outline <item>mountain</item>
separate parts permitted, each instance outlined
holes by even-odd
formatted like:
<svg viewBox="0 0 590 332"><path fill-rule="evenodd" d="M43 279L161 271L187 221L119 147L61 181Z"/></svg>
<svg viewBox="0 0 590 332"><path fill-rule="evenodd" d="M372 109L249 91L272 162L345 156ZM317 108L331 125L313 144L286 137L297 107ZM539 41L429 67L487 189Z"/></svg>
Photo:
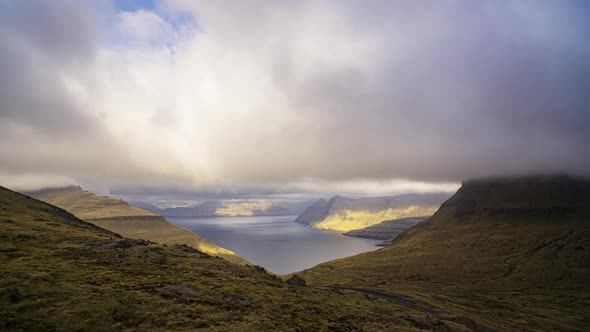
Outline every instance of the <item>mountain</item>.
<svg viewBox="0 0 590 332"><path fill-rule="evenodd" d="M206 254L185 245L162 245L147 241L128 239L79 219L65 210L0 187L0 330L7 331L254 331L422 331L433 327L432 319L426 317L423 311L356 292L324 290L305 287L301 279L293 278L287 283L258 267L238 265ZM438 328L458 326L454 317L447 317Z"/></svg>
<svg viewBox="0 0 590 332"><path fill-rule="evenodd" d="M344 232L363 228L377 224L386 220L432 215L439 207L442 202L450 196L449 194L437 193L429 194L410 194L387 197L372 197L353 199L338 195L327 201L320 199L303 212L295 221L301 223L311 225L317 228L335 230Z"/></svg>
<svg viewBox="0 0 590 332"><path fill-rule="evenodd" d="M395 238L389 246L379 250L321 264L302 273L308 284L316 286L331 286L362 289L385 294L395 294L429 306L460 313L499 331L590 331L589 304L590 288L590 180L564 176L538 176L466 181L453 197L446 201L432 217L405 231Z"/></svg>
<svg viewBox="0 0 590 332"><path fill-rule="evenodd" d="M250 200L248 201L242 201L227 203L222 207L217 209L215 212L215 216L255 216L264 215L264 213L272 208L272 203L263 200L259 201L255 200Z"/></svg>
<svg viewBox="0 0 590 332"><path fill-rule="evenodd" d="M216 201L206 201L194 207L179 207L162 209L161 212L162 215L168 217L204 217L215 216L216 211L221 208L225 206L223 203Z"/></svg>
<svg viewBox="0 0 590 332"><path fill-rule="evenodd" d="M106 196L98 196L77 186L70 186L62 188L51 188L29 193L28 194L33 197L64 209L81 219L129 238L148 240L163 244L185 244L212 255L221 257L237 263L246 264L246 261L231 251L218 246L187 229L179 227L167 221L164 217L131 205L122 200Z"/></svg>
<svg viewBox="0 0 590 332"><path fill-rule="evenodd" d="M90 192L84 190L78 186L68 186L59 188L49 188L27 193L31 196L49 203L63 208L76 215L78 218L86 220L96 220L125 217L133 216L138 217L158 217L155 214L137 207L130 205L125 201L107 196L98 196Z"/></svg>
<svg viewBox="0 0 590 332"><path fill-rule="evenodd" d="M264 216L287 215L294 214L288 208L262 200L250 200L248 201L240 201L225 203L218 201L206 201L194 207L180 207L161 209L161 215L168 217L203 217L226 216Z"/></svg>
<svg viewBox="0 0 590 332"><path fill-rule="evenodd" d="M343 235L373 239L388 240L395 238L399 234L408 228L411 227L428 218L429 217L422 216L423 217L400 218L402 219L387 220L377 224L367 227L355 230L348 231Z"/></svg>
<svg viewBox="0 0 590 332"><path fill-rule="evenodd" d="M307 208L316 202L315 200L304 200L302 201L279 201L273 204L280 207L287 209L289 215L299 215L303 213Z"/></svg>
<svg viewBox="0 0 590 332"><path fill-rule="evenodd" d="M161 209L155 205L150 203L139 201L128 201L129 204L137 207L150 212L161 215L162 213L162 209Z"/></svg>

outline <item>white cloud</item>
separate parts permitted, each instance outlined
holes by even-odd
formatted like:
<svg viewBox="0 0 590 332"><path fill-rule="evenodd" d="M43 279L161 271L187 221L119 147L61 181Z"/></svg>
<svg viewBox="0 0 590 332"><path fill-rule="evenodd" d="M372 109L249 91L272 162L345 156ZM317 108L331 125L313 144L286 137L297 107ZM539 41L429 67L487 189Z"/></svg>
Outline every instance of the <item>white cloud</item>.
<svg viewBox="0 0 590 332"><path fill-rule="evenodd" d="M122 12L117 15L118 32L127 38L126 42L153 43L159 44L169 39L174 35L174 31L171 26L160 17L153 12L144 10L143 9L133 12Z"/></svg>
<svg viewBox="0 0 590 332"><path fill-rule="evenodd" d="M58 174L20 174L20 175L0 173L0 184L5 187L17 191L29 191L36 190L40 188L55 187L61 187L71 185L76 185L77 183L74 179Z"/></svg>
<svg viewBox="0 0 590 332"><path fill-rule="evenodd" d="M128 187L150 185L208 192L250 191L286 194L282 187L292 191L386 194L414 191L451 191L459 180L479 176L547 171L588 172L590 157L582 151L588 138L587 88L590 84L585 74L590 68L582 42L585 25L572 19L569 11L553 3L513 5L444 1L430 5L407 3L314 2L237 1L227 2L169 0L158 4L155 11L122 12L100 22L115 22L114 26L93 28L108 31L108 40L88 39L78 57L67 61L26 47L1 49L14 60L2 68L20 68L32 74L23 76L18 94L8 91L15 83L2 83L5 92L0 152L13 158L1 164L0 170L14 175L24 172L58 174L96 185ZM48 46L22 32L9 35L16 45L32 45L41 49ZM54 54L75 54L75 45L64 44ZM53 40L69 31L51 30ZM29 31L16 23L10 29ZM60 139L46 138L50 128L52 137L62 135ZM85 40L77 33L72 40ZM80 31L95 31L90 26Z"/></svg>

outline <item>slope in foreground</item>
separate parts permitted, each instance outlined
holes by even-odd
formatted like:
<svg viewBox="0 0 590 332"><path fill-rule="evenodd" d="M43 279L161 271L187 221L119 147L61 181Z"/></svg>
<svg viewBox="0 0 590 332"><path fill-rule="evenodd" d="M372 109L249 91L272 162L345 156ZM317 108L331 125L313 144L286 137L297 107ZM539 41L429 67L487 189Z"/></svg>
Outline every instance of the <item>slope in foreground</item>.
<svg viewBox="0 0 590 332"><path fill-rule="evenodd" d="M468 181L430 218L400 234L387 248L321 264L303 273L309 284L327 286L356 287L389 293L399 293L434 306L460 313L500 330L521 330L538 331L557 330L586 331L590 329L590 233L590 180L565 176L544 176Z"/></svg>

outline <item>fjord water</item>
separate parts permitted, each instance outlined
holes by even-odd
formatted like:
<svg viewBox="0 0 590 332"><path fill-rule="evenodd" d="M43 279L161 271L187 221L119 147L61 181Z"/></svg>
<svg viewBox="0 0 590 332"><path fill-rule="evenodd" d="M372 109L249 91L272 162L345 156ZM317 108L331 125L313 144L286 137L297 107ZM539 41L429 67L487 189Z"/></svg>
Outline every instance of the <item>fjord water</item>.
<svg viewBox="0 0 590 332"><path fill-rule="evenodd" d="M191 230L220 246L231 250L254 264L259 265L274 273L286 274L309 268L323 262L360 253L380 249L375 245L383 241L349 237L337 232L320 230L309 226L294 222L296 216L265 216L263 217L222 217L200 218L168 217L168 220L177 225Z"/></svg>

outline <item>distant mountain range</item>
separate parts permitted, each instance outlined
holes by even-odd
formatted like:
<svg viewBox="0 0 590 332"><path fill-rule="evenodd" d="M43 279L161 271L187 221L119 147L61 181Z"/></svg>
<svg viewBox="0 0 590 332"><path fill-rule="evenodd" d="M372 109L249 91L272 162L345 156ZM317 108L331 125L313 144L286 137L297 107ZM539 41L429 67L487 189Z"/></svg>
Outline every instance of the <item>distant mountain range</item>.
<svg viewBox="0 0 590 332"><path fill-rule="evenodd" d="M245 200L241 201L230 202L214 201L205 201L195 206L189 207L178 207L161 209L152 204L139 201L130 202L135 206L140 207L148 211L168 217L205 217L228 216L270 216L295 215L301 212L307 205L302 208L301 203L274 203L264 200Z"/></svg>
<svg viewBox="0 0 590 332"><path fill-rule="evenodd" d="M384 197L370 197L354 199L338 195L328 200L321 199L317 201L297 217L296 222L313 226L317 228L335 230L346 232L375 225L384 221L405 218L430 216L439 208L442 203L452 195L447 193L427 193L425 194L412 194Z"/></svg>
<svg viewBox="0 0 590 332"><path fill-rule="evenodd" d="M188 245L206 253L224 258L236 263L245 264L246 261L231 251L221 247L203 238L190 230L176 226L158 214L129 204L125 201L107 196L98 196L77 186L70 186L61 188L52 188L26 193L29 195L40 200L64 209L79 218L103 228L129 238L147 240L163 244L183 244Z"/></svg>

